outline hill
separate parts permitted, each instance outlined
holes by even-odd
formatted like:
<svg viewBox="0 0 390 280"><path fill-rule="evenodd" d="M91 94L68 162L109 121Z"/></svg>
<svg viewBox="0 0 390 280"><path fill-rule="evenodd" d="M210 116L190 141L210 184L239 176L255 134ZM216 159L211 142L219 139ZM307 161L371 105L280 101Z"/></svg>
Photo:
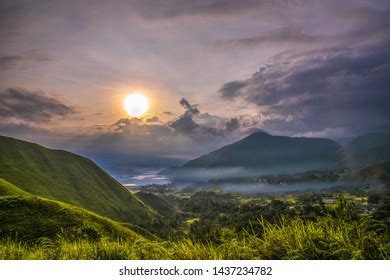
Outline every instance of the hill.
<svg viewBox="0 0 390 280"><path fill-rule="evenodd" d="M383 161L390 160L390 133L370 133L355 138L342 147L348 164L355 166L366 166L381 162Z"/></svg>
<svg viewBox="0 0 390 280"><path fill-rule="evenodd" d="M380 181L390 186L390 161L380 163L376 164L363 168L357 171L356 172L360 179L364 181Z"/></svg>
<svg viewBox="0 0 390 280"><path fill-rule="evenodd" d="M163 198L157 195L151 193L143 192L139 192L135 193L136 197L140 199L142 201L147 205L151 207L162 216L172 216L176 213L177 209L173 205Z"/></svg>
<svg viewBox="0 0 390 280"><path fill-rule="evenodd" d="M7 137L0 136L0 177L24 191L39 196L60 201L78 206L121 222L136 223L142 223L146 220L152 219L155 215L145 204L129 192L125 188L89 159L66 151L49 149L36 144Z"/></svg>
<svg viewBox="0 0 390 280"><path fill-rule="evenodd" d="M1 233L0 238L13 239L19 241L30 243L42 242L42 238L48 238L52 240L60 238L64 238L72 240L78 240L82 239L93 240L107 239L112 240L134 240L142 238L133 231L122 226L118 223L90 212L84 210L78 207L55 201L32 196L7 196L0 196L0 225Z"/></svg>
<svg viewBox="0 0 390 280"><path fill-rule="evenodd" d="M16 195L23 196L30 195L30 194L24 191L7 181L1 178L0 179L0 196L11 195Z"/></svg>

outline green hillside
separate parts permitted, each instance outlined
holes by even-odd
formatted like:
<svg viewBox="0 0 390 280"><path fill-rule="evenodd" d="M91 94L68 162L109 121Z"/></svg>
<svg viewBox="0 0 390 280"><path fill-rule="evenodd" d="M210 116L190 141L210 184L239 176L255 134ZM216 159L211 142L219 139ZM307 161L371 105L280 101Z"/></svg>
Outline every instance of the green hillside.
<svg viewBox="0 0 390 280"><path fill-rule="evenodd" d="M161 215L164 216L171 216L175 214L176 210L174 206L163 198L157 195L151 193L143 192L138 192L134 194L146 204L151 207Z"/></svg>
<svg viewBox="0 0 390 280"><path fill-rule="evenodd" d="M5 238L30 243L40 242L44 238L48 238L51 240L62 238L74 240L84 239L91 240L99 240L103 239L114 240L134 240L142 238L139 235L115 222L108 219L82 209L78 207L55 201L31 196L0 196L0 239Z"/></svg>
<svg viewBox="0 0 390 280"><path fill-rule="evenodd" d="M0 178L0 196L11 195L16 195L23 196L30 195L30 194L22 190L11 183L5 180Z"/></svg>
<svg viewBox="0 0 390 280"><path fill-rule="evenodd" d="M138 199L130 193L118 182L111 177L90 160L75 154L66 151L49 149L36 144L7 137L0 136L0 177L23 190L34 195L57 200L78 206L121 222L138 223L143 223L153 218L155 214Z"/></svg>

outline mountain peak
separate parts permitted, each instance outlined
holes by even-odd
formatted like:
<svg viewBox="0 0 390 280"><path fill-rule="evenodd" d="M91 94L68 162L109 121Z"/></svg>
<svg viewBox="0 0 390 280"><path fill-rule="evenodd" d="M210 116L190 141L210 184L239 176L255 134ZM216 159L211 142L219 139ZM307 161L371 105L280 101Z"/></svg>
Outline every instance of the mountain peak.
<svg viewBox="0 0 390 280"><path fill-rule="evenodd" d="M262 131L257 131L239 141L203 156L188 162L183 166L188 167L195 167L199 168L214 167L242 167L253 168L265 170L277 169L279 170L283 169L288 171L292 169L300 169L305 170L315 168L334 168L338 166L340 162L339 145L335 142L329 139L309 138L295 138L284 136L274 136Z"/></svg>
<svg viewBox="0 0 390 280"><path fill-rule="evenodd" d="M259 131L256 131L249 135L249 137L254 136L272 136L272 135L262 130L257 130Z"/></svg>

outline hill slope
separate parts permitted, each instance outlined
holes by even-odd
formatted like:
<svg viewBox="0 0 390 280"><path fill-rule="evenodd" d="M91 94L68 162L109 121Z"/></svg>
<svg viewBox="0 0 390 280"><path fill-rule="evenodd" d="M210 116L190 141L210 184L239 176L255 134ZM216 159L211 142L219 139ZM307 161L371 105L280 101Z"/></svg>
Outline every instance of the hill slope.
<svg viewBox="0 0 390 280"><path fill-rule="evenodd" d="M183 167L221 167L230 166L253 167L261 167L265 168L283 166L297 166L311 168L314 166L335 167L339 162L340 158L338 153L339 145L335 142L329 139L297 137L293 138L285 136L275 136L262 132L257 132L239 141L191 161L187 162Z"/></svg>
<svg viewBox="0 0 390 280"><path fill-rule="evenodd" d="M1 178L0 179L0 196L11 195L26 196L30 195L30 194L22 190L11 183Z"/></svg>
<svg viewBox="0 0 390 280"><path fill-rule="evenodd" d="M139 235L115 222L108 219L74 206L52 200L29 196L7 196L0 196L0 225L1 233L0 238L13 239L24 242L33 243L38 242L42 238L49 238L52 240L58 238L67 238L73 240L87 239L90 240L98 240L102 238L113 240L121 239L128 240L134 240L142 238Z"/></svg>
<svg viewBox="0 0 390 280"><path fill-rule="evenodd" d="M54 150L45 148L39 145L7 137L0 136L0 177L17 186L22 190L43 197L57 200L75 205L122 222L138 223L149 219L155 215L138 199L130 193L118 182L111 177L90 160L72 153L60 150Z"/></svg>
<svg viewBox="0 0 390 280"><path fill-rule="evenodd" d="M390 161L386 161L381 163L380 163L369 166L361 169L357 171L356 172L360 179L364 181L380 181L390 186Z"/></svg>
<svg viewBox="0 0 390 280"><path fill-rule="evenodd" d="M151 207L163 216L173 216L176 212L177 211L173 205L163 198L157 195L151 193L143 192L139 192L135 193L136 197L143 201L146 204Z"/></svg>
<svg viewBox="0 0 390 280"><path fill-rule="evenodd" d="M390 133L370 133L357 137L345 145L343 148L346 158L350 164L358 166L366 166L381 162L383 161L390 160Z"/></svg>

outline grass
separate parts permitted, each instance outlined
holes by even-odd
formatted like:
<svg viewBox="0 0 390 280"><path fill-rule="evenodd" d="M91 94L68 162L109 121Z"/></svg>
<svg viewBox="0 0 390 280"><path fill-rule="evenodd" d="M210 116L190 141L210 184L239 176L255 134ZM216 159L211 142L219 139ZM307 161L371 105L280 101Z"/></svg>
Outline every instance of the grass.
<svg viewBox="0 0 390 280"><path fill-rule="evenodd" d="M175 214L183 214L163 198L151 194L143 193L131 194L92 162L85 158L63 151L50 150L34 144L0 136L0 259L89 259L93 260L122 259L310 259L390 259L390 244L389 229L386 223L387 208L381 211L381 216L357 215L345 199L334 205L328 206L329 214L316 216L314 220L286 214L286 219L278 212L259 212L259 216L268 217L265 213L271 213L273 224L261 218L257 223L248 224L249 231L239 231L231 224L226 224L222 229L218 227L218 223L209 228L208 220L201 215L212 216L217 213L229 213L237 199L229 195L195 194L183 207L196 215L186 216L184 228L189 227L191 233L171 235L172 223L176 219ZM376 176L388 183L389 164L385 162ZM272 207L274 201L266 198L254 198L245 202L270 203ZM157 234L154 230L169 233L165 241ZM355 202L361 205L367 202L354 198ZM156 217L167 224L154 223ZM295 197L289 197L289 202L294 201ZM368 174L374 173L368 169Z"/></svg>
<svg viewBox="0 0 390 280"><path fill-rule="evenodd" d="M54 240L64 238L71 240L85 239L90 241L107 240L119 240L134 241L142 237L129 229L122 226L118 223L85 210L78 207L55 201L32 196L0 196L0 240L16 241L20 240L29 245L38 244L45 240Z"/></svg>
<svg viewBox="0 0 390 280"><path fill-rule="evenodd" d="M1 178L0 179L0 196L11 195L18 195L23 196L30 195L29 193L22 190L11 183Z"/></svg>
<svg viewBox="0 0 390 280"><path fill-rule="evenodd" d="M163 198L157 195L150 193L142 192L142 191L134 194L136 197L142 201L147 205L153 208L155 211L163 216L173 216L177 211L175 207L170 203Z"/></svg>
<svg viewBox="0 0 390 280"><path fill-rule="evenodd" d="M45 148L36 144L7 137L0 136L0 177L24 191L38 196L56 200L75 205L122 222L136 223L155 217L155 213L142 202L129 192L118 182L111 177L90 160L72 153L60 150L54 150Z"/></svg>
<svg viewBox="0 0 390 280"><path fill-rule="evenodd" d="M196 242L187 238L174 241L151 241L144 239L133 241L117 240L113 241L101 240L96 242L87 240L70 241L64 238L43 245L39 244L32 246L10 240L3 241L0 245L0 259L128 259L254 259L390 259L390 245L388 236L377 234L368 230L364 222L351 222L335 221L328 218L324 218L317 221L304 221L298 218L290 221L282 219L278 226L264 221L259 221L262 227L262 235L257 232L246 232L243 236L231 232L221 236L219 244L208 242Z"/></svg>

